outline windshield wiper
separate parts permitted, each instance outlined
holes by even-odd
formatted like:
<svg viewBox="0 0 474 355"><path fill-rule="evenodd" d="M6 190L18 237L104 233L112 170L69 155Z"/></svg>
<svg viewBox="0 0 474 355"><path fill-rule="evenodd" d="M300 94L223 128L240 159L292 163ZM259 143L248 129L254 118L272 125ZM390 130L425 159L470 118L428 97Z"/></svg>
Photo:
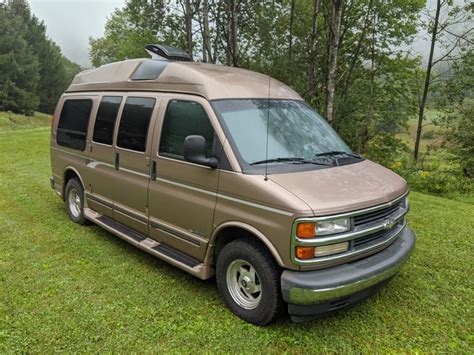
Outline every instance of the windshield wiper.
<svg viewBox="0 0 474 355"><path fill-rule="evenodd" d="M359 159L363 159L362 158L360 155L350 153L343 151L327 151L329 152L320 153L315 155L315 157L333 156L338 155L343 155Z"/></svg>
<svg viewBox="0 0 474 355"><path fill-rule="evenodd" d="M248 165L256 165L270 163L285 163L304 164L311 164L327 166L331 166L332 165L328 164L311 160L307 160L303 158L295 157L286 157L282 158L275 158L262 160L253 162Z"/></svg>

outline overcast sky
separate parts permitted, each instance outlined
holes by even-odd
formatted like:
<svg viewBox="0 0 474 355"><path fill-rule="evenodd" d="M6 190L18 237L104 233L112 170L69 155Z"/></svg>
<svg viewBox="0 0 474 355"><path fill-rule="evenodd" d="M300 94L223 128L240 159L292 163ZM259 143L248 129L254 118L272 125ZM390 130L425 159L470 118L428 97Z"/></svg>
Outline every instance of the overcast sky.
<svg viewBox="0 0 474 355"><path fill-rule="evenodd" d="M66 57L82 66L89 66L89 47L88 43L89 37L102 37L107 19L116 8L120 8L124 6L125 0L30 0L32 12L39 18L44 21L47 27L47 34L60 46L63 53ZM421 53L426 54L429 48L425 33L418 33L414 47L415 51ZM433 0L427 0L428 4L432 7Z"/></svg>
<svg viewBox="0 0 474 355"><path fill-rule="evenodd" d="M90 65L88 49L89 48L88 41L89 37L99 37L103 35L105 23L114 9L123 7L125 0L29 0L33 14L46 23L48 36L60 46L64 55L71 60L83 66Z"/></svg>

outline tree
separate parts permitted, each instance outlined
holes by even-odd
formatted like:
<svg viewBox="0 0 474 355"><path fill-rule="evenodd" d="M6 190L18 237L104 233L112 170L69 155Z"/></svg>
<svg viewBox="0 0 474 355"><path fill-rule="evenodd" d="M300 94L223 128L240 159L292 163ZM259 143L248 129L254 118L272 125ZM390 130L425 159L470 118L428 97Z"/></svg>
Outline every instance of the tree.
<svg viewBox="0 0 474 355"><path fill-rule="evenodd" d="M290 8L291 8L290 12L289 29L289 37L288 54L289 60L291 63L292 57L292 53L293 35L295 11L295 0L291 0L291 4Z"/></svg>
<svg viewBox="0 0 474 355"><path fill-rule="evenodd" d="M193 16L192 23L193 55L196 59L246 68L267 74L286 83L298 92L318 111L328 113L328 118L354 150L379 157L382 151L395 151L402 146L395 136L416 109L416 82L414 78L420 64L418 59L410 58L403 48L410 44L417 29L419 14L424 5L424 0L398 0L394 1L376 0L345 1L339 0L283 1L215 0L191 1ZM120 39L138 33L141 37L135 39L128 58L143 56L143 41L158 41L187 48L189 27L184 26L187 21L185 8L178 6L181 2L166 1L164 23L151 39L143 39L148 35L147 28L125 16L129 3L137 0L129 0L119 16L124 24L116 33L106 30L106 34L101 40L125 48ZM125 57L119 48L115 48L119 55L115 54L109 59L119 60ZM381 150L382 142L387 142L389 149ZM107 28L117 19L113 15ZM92 53L99 48L92 43Z"/></svg>
<svg viewBox="0 0 474 355"><path fill-rule="evenodd" d="M421 100L419 105L417 130L414 148L414 159L418 162L420 144L424 118L424 114L429 91L432 80L431 75L434 66L439 63L451 60L456 53L457 50L472 32L474 29L471 25L466 29L463 28L461 32L457 31L460 26L467 23L469 24L471 20L471 15L474 5L468 4L462 8L459 6L453 6L452 0L436 0L436 5L434 17L427 13L430 19L428 25L431 36L430 45L430 50ZM434 60L436 44L440 42L444 45L444 53L438 58ZM442 21L440 16L444 11L448 16L446 20Z"/></svg>
<svg viewBox="0 0 474 355"><path fill-rule="evenodd" d="M227 23L226 29L227 35L227 58L228 65L230 65L238 67L240 60L239 56L238 33L238 26L239 12L240 8L239 6L240 0L228 0L227 3L227 13L226 11Z"/></svg>
<svg viewBox="0 0 474 355"><path fill-rule="evenodd" d="M26 112L31 113L35 110L49 113L53 112L58 99L75 74L79 71L79 67L63 57L58 46L46 36L46 28L43 22L31 14L28 3L24 0L10 0L0 6L3 18L1 31L4 38L4 43L0 48L3 55L3 67L1 72L4 77L2 81L4 85L2 91L1 105L3 109L9 109L16 112ZM65 71L67 66L69 72Z"/></svg>
<svg viewBox="0 0 474 355"><path fill-rule="evenodd" d="M329 31L328 51L329 55L328 66L328 72L326 88L326 118L331 124L334 120L334 101L336 86L338 58L338 54L340 47L341 26L343 2L342 0L332 0L332 10L330 20L328 25Z"/></svg>
<svg viewBox="0 0 474 355"><path fill-rule="evenodd" d="M208 0L202 0L202 20L201 24L202 28L201 28L203 40L203 62L208 62L215 63L215 57L212 52L211 43L211 37L209 27L209 5Z"/></svg>
<svg viewBox="0 0 474 355"><path fill-rule="evenodd" d="M311 25L311 33L309 43L308 73L308 78L307 93L311 96L315 96L316 82L316 60L317 40L318 18L319 13L320 9L320 4L321 0L313 0L312 16Z"/></svg>
<svg viewBox="0 0 474 355"><path fill-rule="evenodd" d="M37 109L39 102L39 98L37 94L37 88L39 80L39 65L36 57L31 55L25 38L27 30L20 17L12 16L9 8L4 4L0 4L0 33L0 110L5 111L10 110L17 113L31 114Z"/></svg>
<svg viewBox="0 0 474 355"><path fill-rule="evenodd" d="M448 141L452 143L450 150L454 153L458 160L464 175L470 178L474 178L474 50L472 46L468 46L461 60L454 62L449 74L449 78L440 82L434 86L434 99L437 109L443 113L440 123L448 130Z"/></svg>

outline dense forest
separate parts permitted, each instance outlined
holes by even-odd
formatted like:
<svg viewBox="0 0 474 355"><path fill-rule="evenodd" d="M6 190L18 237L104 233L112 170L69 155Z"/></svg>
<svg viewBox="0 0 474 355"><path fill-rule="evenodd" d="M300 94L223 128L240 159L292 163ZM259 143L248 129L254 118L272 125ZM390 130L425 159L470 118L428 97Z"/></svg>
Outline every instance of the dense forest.
<svg viewBox="0 0 474 355"><path fill-rule="evenodd" d="M0 5L0 111L8 111L31 114L35 111L47 113L52 113L59 97L75 75L81 68L63 56L58 46L46 36L46 28L43 22L33 15L32 16L27 0L10 0Z"/></svg>

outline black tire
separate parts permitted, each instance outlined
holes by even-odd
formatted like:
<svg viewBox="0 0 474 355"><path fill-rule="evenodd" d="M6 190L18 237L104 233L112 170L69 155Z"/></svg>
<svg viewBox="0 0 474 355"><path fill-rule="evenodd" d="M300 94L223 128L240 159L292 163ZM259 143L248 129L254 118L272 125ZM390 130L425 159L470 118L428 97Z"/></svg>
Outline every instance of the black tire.
<svg viewBox="0 0 474 355"><path fill-rule="evenodd" d="M66 209L70 218L72 221L81 225L85 225L88 224L88 220L84 217L84 190L81 183L78 178L71 178L67 183L65 190L65 197ZM75 209L71 204L70 199L73 194L77 194L78 199L79 197L80 205Z"/></svg>
<svg viewBox="0 0 474 355"><path fill-rule="evenodd" d="M231 311L244 320L251 323L262 326L270 323L276 319L282 312L284 304L281 294L280 281L281 271L268 251L257 241L249 239L237 239L226 244L217 257L216 274L217 285L221 296L225 304ZM238 282L233 282L232 271L241 261L245 261L255 269L257 276L256 280L261 287L260 298L258 292L254 293L251 297L259 297L258 305L250 309L239 304L239 295L236 296L236 286L240 287L240 290L243 295L248 295L244 290L242 284ZM241 280L242 276L236 276L237 280ZM228 280L234 285L229 287ZM234 297L231 293L233 288ZM237 275L243 275L238 272Z"/></svg>

